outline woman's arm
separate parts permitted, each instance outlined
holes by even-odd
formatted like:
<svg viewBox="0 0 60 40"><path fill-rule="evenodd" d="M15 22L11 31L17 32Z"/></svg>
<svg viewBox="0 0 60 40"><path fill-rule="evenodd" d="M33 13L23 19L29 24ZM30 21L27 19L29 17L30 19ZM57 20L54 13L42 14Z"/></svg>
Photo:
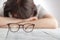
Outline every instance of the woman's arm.
<svg viewBox="0 0 60 40"><path fill-rule="evenodd" d="M36 27L39 28L50 28L48 29L53 28L57 28L58 27L58 23L55 17L51 14L46 13L43 17L44 18L37 20L39 21L34 22L36 23Z"/></svg>
<svg viewBox="0 0 60 40"><path fill-rule="evenodd" d="M35 24L35 28L39 28L40 30L40 28L45 29L51 29L59 27L58 26L57 20L52 18L42 18L44 19L40 19L36 21L32 22L33 23Z"/></svg>
<svg viewBox="0 0 60 40"><path fill-rule="evenodd" d="M30 22L35 24L35 28L39 28L40 30L40 28L45 29L53 29L54 27L54 29L58 27L58 23L56 19L53 15L49 14L45 14L42 18L35 21ZM33 19L37 19L35 17L33 18L29 18L32 20Z"/></svg>
<svg viewBox="0 0 60 40"><path fill-rule="evenodd" d="M27 21L23 23L31 23L35 24L35 28L39 28L40 30L40 28L44 29L42 28L47 29L52 29L58 27L58 23L56 19L52 16L50 15L51 16L45 15L46 16L41 19L37 19L36 17L32 17L28 19L25 20ZM0 27L3 27L4 28L8 26L3 26L1 25L5 25L9 23L16 23L24 21L21 19L8 18L4 17L0 17Z"/></svg>
<svg viewBox="0 0 60 40"><path fill-rule="evenodd" d="M15 23L22 22L22 20L20 19L11 18L5 17L0 17L0 27L9 23Z"/></svg>

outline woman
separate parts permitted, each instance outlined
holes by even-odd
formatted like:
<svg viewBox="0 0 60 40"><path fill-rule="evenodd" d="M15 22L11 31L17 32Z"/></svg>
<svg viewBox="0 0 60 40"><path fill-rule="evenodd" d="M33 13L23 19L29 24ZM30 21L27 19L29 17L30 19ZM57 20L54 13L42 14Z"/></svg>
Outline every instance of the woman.
<svg viewBox="0 0 60 40"><path fill-rule="evenodd" d="M5 17L12 17L12 19L10 18L11 19L0 17L1 20L1 25L4 25L9 23L16 23L16 22L19 22L24 20L28 20L28 21L35 20L35 19L40 19L36 21L33 21L32 23L35 23L36 24L36 28L56 28L58 25L57 25L57 22L53 16L47 13L40 5L39 8L34 3L33 0L7 0L7 2L5 3L5 6L4 6L4 15ZM4 19L4 23L3 23L2 19ZM13 19L13 18L18 18L18 19ZM9 20L9 22L6 22L7 20ZM52 22L51 24L50 22ZM17 21L17 20L19 20ZM49 21L51 21L49 22ZM46 22L44 23L44 22ZM40 23L41 22L41 23ZM53 23L53 24L52 23ZM44 26L43 25L44 25Z"/></svg>

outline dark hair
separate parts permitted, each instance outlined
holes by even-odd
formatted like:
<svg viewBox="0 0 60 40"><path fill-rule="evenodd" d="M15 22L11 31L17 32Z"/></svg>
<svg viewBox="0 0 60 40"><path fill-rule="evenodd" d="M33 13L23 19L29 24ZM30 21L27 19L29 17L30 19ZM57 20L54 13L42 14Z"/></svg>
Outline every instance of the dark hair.
<svg viewBox="0 0 60 40"><path fill-rule="evenodd" d="M6 4L5 2L4 11L4 15L5 17L9 17L9 11L13 17L17 18L26 19L33 16L36 16L37 12L37 9L33 1L34 0L19 0L17 4L17 0L7 0ZM14 16L16 13L17 16L16 17Z"/></svg>

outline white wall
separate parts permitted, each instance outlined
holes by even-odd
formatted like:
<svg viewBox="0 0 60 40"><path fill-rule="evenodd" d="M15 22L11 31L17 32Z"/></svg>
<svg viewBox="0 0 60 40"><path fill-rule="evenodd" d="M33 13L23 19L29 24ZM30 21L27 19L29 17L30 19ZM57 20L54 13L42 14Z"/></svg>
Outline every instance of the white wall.
<svg viewBox="0 0 60 40"><path fill-rule="evenodd" d="M0 7L4 5L2 4L7 0L0 0Z"/></svg>

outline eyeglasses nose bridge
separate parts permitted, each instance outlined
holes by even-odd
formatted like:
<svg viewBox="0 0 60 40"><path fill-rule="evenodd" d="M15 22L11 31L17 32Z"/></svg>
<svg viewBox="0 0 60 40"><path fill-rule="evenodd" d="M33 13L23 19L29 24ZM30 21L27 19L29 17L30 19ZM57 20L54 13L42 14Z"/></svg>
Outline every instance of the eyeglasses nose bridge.
<svg viewBox="0 0 60 40"><path fill-rule="evenodd" d="M20 28L24 28L24 25L20 24L19 27Z"/></svg>

